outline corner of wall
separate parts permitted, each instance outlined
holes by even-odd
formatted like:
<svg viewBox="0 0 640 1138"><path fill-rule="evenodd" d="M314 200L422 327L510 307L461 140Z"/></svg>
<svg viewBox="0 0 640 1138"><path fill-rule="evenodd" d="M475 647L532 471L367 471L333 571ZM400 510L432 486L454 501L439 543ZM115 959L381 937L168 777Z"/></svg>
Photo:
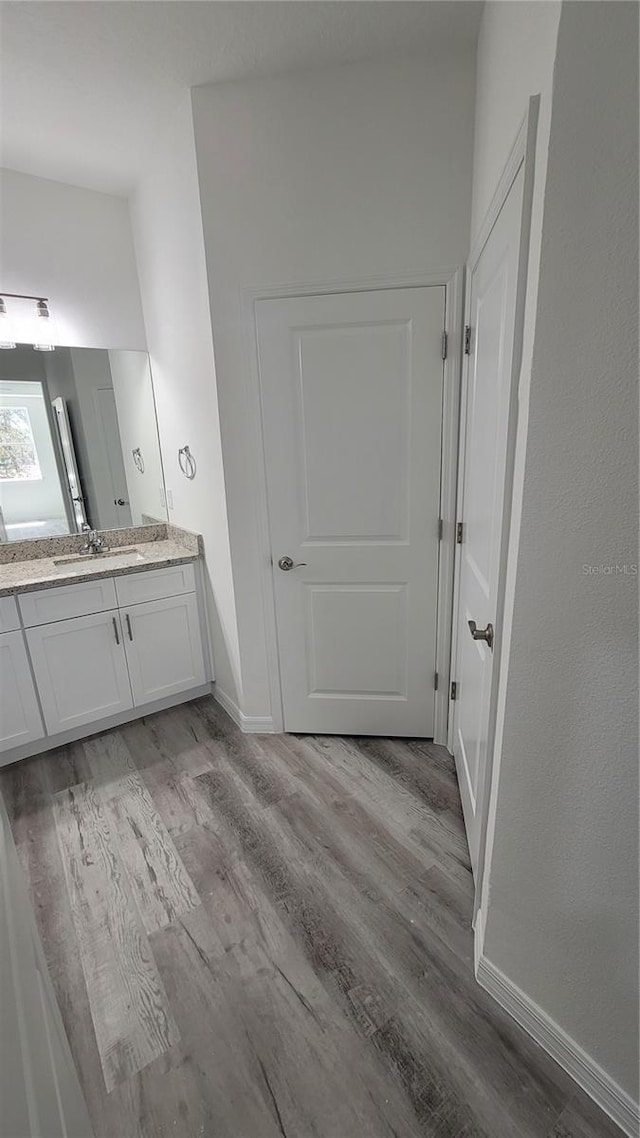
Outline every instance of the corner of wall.
<svg viewBox="0 0 640 1138"><path fill-rule="evenodd" d="M131 219L149 353L151 360L165 482L172 504L169 521L202 534L205 553L204 586L216 677L234 700L240 700L242 691L238 630L228 528L225 475L221 445L216 376L195 155L190 91L184 90L176 104L175 111L155 149L152 168L146 171L130 201ZM181 477L176 458L178 448L188 443L197 461L197 476L192 482Z"/></svg>

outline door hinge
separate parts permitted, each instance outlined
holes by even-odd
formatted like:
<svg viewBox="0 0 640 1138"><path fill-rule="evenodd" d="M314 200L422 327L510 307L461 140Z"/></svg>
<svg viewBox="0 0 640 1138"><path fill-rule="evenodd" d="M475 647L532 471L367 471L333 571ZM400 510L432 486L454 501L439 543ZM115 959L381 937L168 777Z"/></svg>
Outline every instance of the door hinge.
<svg viewBox="0 0 640 1138"><path fill-rule="evenodd" d="M464 354L469 355L471 351L471 326L466 324L464 331Z"/></svg>
<svg viewBox="0 0 640 1138"><path fill-rule="evenodd" d="M456 526L456 544L462 544L463 540L463 522L459 521Z"/></svg>
<svg viewBox="0 0 640 1138"><path fill-rule="evenodd" d="M446 360L447 356L448 342L448 335L446 331L443 331L442 336L442 359Z"/></svg>
<svg viewBox="0 0 640 1138"><path fill-rule="evenodd" d="M451 700L457 700L457 684L456 680L451 682L450 697Z"/></svg>
<svg viewBox="0 0 640 1138"><path fill-rule="evenodd" d="M434 674L434 690L438 691L439 677L437 670Z"/></svg>
<svg viewBox="0 0 640 1138"><path fill-rule="evenodd" d="M443 519L439 517L438 522L438 540L441 541L443 537Z"/></svg>

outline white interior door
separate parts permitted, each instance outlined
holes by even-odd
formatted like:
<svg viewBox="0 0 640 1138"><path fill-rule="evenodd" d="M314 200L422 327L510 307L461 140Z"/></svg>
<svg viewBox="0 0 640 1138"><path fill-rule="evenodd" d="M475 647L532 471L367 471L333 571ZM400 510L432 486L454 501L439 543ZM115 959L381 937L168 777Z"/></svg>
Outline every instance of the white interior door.
<svg viewBox="0 0 640 1138"><path fill-rule="evenodd" d="M453 711L453 745L472 863L475 871L479 856L481 798L486 773L490 705L497 636L498 596L503 539L510 410L513 384L514 347L523 197L524 171L521 166L485 244L470 272L469 351L463 384L460 447L458 522L462 527L457 563L452 678L456 684Z"/></svg>
<svg viewBox="0 0 640 1138"><path fill-rule="evenodd" d="M443 368L444 287L423 287L259 301L256 306L276 615L285 731L429 736L433 735Z"/></svg>

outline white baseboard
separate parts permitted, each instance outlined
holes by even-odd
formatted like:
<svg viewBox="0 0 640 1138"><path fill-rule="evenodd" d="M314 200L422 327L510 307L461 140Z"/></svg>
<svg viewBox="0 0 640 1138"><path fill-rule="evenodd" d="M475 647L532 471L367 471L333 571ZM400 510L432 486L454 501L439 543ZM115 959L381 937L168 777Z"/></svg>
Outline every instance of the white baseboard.
<svg viewBox="0 0 640 1138"><path fill-rule="evenodd" d="M241 714L241 720L240 724L241 730L245 733L264 733L266 734L275 733L275 727L272 717L252 717Z"/></svg>
<svg viewBox="0 0 640 1138"><path fill-rule="evenodd" d="M476 956L475 971L478 982L536 1041L580 1086L630 1138L637 1138L640 1124L640 1112L638 1104L556 1023L482 953L482 914L479 910L476 920Z"/></svg>
<svg viewBox="0 0 640 1138"><path fill-rule="evenodd" d="M212 694L214 698L222 707L238 726L240 726L241 714L240 709L232 698L220 688L215 681L212 687Z"/></svg>
<svg viewBox="0 0 640 1138"><path fill-rule="evenodd" d="M275 733L275 727L272 717L246 716L240 709L234 700L214 683L212 694L216 700L239 727L243 733Z"/></svg>
<svg viewBox="0 0 640 1138"><path fill-rule="evenodd" d="M473 924L474 934L474 974L478 980L479 968L483 950L484 938L484 921L482 909L481 907L477 910Z"/></svg>

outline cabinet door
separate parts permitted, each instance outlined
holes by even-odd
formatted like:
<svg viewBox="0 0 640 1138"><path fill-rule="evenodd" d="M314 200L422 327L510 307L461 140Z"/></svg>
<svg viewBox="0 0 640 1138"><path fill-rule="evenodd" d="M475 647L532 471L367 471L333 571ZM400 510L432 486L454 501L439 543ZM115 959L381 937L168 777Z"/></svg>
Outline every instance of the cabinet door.
<svg viewBox="0 0 640 1138"><path fill-rule="evenodd" d="M29 629L26 634L48 733L53 734L98 721L133 706L119 615L117 610L79 617Z"/></svg>
<svg viewBox="0 0 640 1138"><path fill-rule="evenodd" d="M196 598L194 592L184 595L147 602L132 606L122 611L127 659L135 707L205 683L205 670Z"/></svg>
<svg viewBox="0 0 640 1138"><path fill-rule="evenodd" d="M5 632L0 635L0 753L44 737L44 731L22 631Z"/></svg>

